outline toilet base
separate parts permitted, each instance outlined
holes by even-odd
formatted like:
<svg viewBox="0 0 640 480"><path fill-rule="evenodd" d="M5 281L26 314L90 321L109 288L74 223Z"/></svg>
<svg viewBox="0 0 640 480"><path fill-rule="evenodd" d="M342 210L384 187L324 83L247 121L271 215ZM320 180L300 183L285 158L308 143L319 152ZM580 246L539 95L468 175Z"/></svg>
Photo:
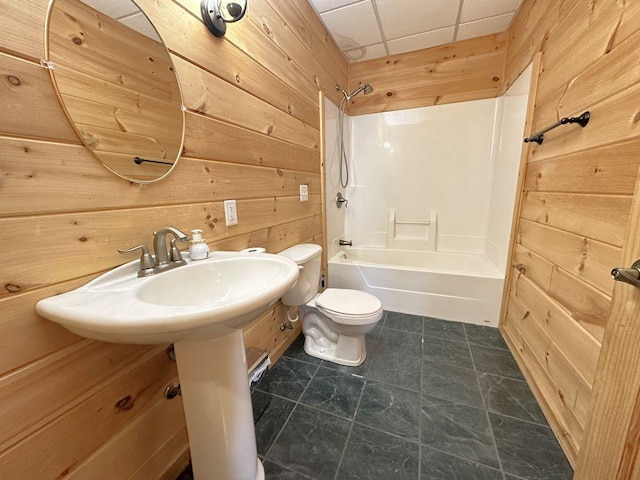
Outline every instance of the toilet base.
<svg viewBox="0 0 640 480"><path fill-rule="evenodd" d="M263 465L259 458L257 460L258 467L257 470L256 480L265 480L265 473Z"/></svg>
<svg viewBox="0 0 640 480"><path fill-rule="evenodd" d="M339 335L336 343L326 341L326 337L320 337L320 343L316 343L314 338L318 338L312 328L305 332L304 350L308 355L337 364L347 366L359 366L366 360L366 347L364 335L353 336Z"/></svg>

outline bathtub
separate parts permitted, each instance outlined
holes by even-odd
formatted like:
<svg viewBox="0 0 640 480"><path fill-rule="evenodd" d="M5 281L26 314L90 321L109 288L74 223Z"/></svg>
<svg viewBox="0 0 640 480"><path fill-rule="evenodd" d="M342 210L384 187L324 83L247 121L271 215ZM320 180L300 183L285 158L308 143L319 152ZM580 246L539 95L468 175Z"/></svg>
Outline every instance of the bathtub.
<svg viewBox="0 0 640 480"><path fill-rule="evenodd" d="M346 247L328 261L328 286L336 288L348 288L366 291L379 298L385 310L490 326L498 326L504 281L504 276L485 255L477 254L400 250L359 247Z"/></svg>

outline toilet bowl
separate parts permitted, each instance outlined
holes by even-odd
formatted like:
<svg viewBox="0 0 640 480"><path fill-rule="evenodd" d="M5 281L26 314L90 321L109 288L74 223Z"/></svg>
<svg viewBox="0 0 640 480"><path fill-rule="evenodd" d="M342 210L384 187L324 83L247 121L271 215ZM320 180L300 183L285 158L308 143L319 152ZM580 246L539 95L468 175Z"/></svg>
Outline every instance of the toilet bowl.
<svg viewBox="0 0 640 480"><path fill-rule="evenodd" d="M299 306L299 315L302 320L302 330L305 337L304 349L307 354L330 362L348 366L356 366L362 364L366 358L366 348L364 335L372 330L383 315L382 305L376 297L368 293L356 290L329 288L321 293L317 293L320 276L320 263L321 247L313 244L299 244L280 253L299 264L300 274L298 281L282 298L283 305Z"/></svg>

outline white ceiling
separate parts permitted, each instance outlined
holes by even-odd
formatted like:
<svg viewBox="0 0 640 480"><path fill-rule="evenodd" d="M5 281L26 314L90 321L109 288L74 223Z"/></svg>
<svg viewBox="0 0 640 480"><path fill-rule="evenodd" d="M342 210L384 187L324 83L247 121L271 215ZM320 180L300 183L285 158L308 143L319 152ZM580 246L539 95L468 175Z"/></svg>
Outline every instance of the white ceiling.
<svg viewBox="0 0 640 480"><path fill-rule="evenodd" d="M347 59L351 63L435 46L447 43L504 31L505 31L523 0L309 0Z"/></svg>
<svg viewBox="0 0 640 480"><path fill-rule="evenodd" d="M130 0L82 0L85 4L102 13L122 23L128 27L152 39L162 43L162 41L151 23L146 16L135 3Z"/></svg>

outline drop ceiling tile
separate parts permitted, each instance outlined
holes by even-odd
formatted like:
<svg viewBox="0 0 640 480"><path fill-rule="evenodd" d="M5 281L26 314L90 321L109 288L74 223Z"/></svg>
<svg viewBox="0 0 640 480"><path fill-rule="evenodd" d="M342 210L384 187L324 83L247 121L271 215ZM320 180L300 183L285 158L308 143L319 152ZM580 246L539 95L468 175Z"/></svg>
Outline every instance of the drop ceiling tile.
<svg viewBox="0 0 640 480"><path fill-rule="evenodd" d="M113 0L107 2L103 0L83 0L84 3L112 18L117 19L136 13L140 10L135 3L129 0Z"/></svg>
<svg viewBox="0 0 640 480"><path fill-rule="evenodd" d="M435 30L393 40L387 42L390 54L396 54L427 48L452 42L454 37L455 29L453 25L442 29Z"/></svg>
<svg viewBox="0 0 640 480"><path fill-rule="evenodd" d="M460 0L407 0L400 2L396 0L375 0L383 30L386 39L390 40L454 25L457 18Z"/></svg>
<svg viewBox="0 0 640 480"><path fill-rule="evenodd" d="M121 20L120 19L121 23L146 36L161 43L163 43L155 29L145 15L141 11L140 13L127 17Z"/></svg>
<svg viewBox="0 0 640 480"><path fill-rule="evenodd" d="M523 0L493 0L489 1L485 0L465 0L463 6L461 14L460 22L463 23L471 21L500 15L515 12L519 7Z"/></svg>
<svg viewBox="0 0 640 480"><path fill-rule="evenodd" d="M364 45L369 45L380 43L382 39L378 26L373 7L370 1L367 1L347 6L321 14L321 17L327 27L342 50L344 50Z"/></svg>
<svg viewBox="0 0 640 480"><path fill-rule="evenodd" d="M386 56L387 54L384 44L380 43L378 44L372 45L351 50L343 52L345 57L349 63L354 63L381 57Z"/></svg>
<svg viewBox="0 0 640 480"><path fill-rule="evenodd" d="M359 2L363 0L311 0L311 4L317 12L321 13L325 12Z"/></svg>
<svg viewBox="0 0 640 480"><path fill-rule="evenodd" d="M457 32L456 41L505 31L514 15L514 13L507 14L471 22L460 24Z"/></svg>

